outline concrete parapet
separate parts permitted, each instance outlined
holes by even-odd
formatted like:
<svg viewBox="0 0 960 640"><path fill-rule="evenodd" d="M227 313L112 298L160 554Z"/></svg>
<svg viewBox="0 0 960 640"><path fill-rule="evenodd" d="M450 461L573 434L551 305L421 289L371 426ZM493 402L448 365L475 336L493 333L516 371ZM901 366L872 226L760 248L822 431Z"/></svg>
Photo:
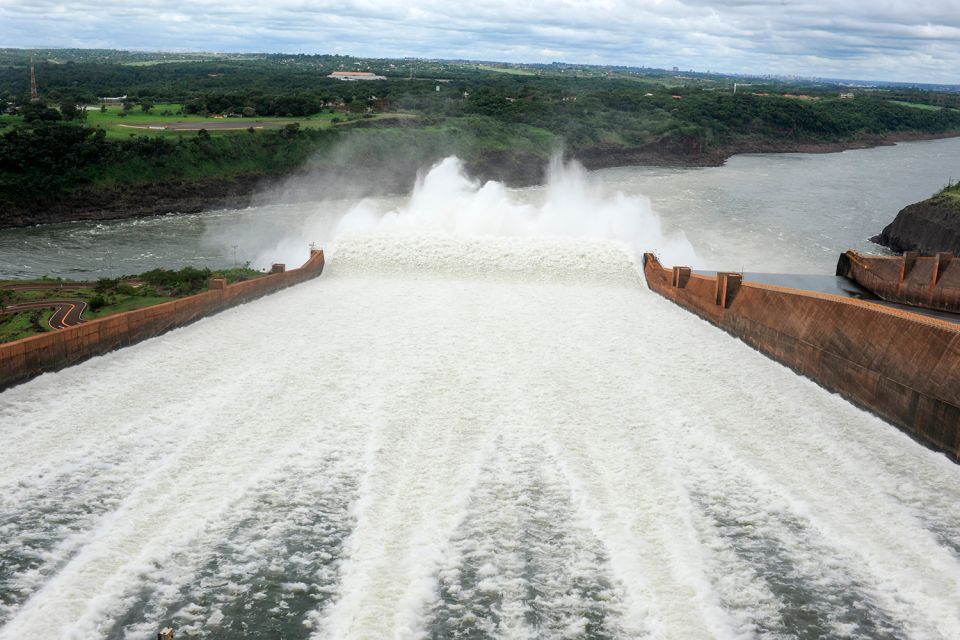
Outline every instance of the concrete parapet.
<svg viewBox="0 0 960 640"><path fill-rule="evenodd" d="M652 253L644 255L644 272L649 288L716 325L760 351L914 435L918 439L960 461L960 325L866 301L833 295L736 280L736 290L731 296L732 273L710 277L693 274L684 288L674 286L675 271L663 267ZM895 285L904 262L899 257L889 264ZM725 305L722 294L727 292Z"/></svg>
<svg viewBox="0 0 960 640"><path fill-rule="evenodd" d="M225 279L212 279L209 291L156 305L113 315L83 323L67 328L0 345L0 391L49 371L54 371L90 358L158 335L234 305L242 303L318 276L322 273L325 261L323 251L314 249L310 253L310 258L300 268L280 271L255 279L228 285Z"/></svg>

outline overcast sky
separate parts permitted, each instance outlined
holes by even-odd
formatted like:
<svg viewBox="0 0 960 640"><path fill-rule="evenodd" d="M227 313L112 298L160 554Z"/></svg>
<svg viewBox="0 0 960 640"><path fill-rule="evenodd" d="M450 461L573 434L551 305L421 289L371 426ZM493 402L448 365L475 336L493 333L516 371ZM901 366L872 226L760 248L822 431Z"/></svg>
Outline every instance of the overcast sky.
<svg viewBox="0 0 960 640"><path fill-rule="evenodd" d="M197 0L189 2L150 0L105 0L69 2L46 0L0 0L0 47L85 47L178 51L329 53L384 57L464 58L518 62L562 62L629 65L719 71L908 81L960 83L960 0L603 0L599 1L447 0Z"/></svg>

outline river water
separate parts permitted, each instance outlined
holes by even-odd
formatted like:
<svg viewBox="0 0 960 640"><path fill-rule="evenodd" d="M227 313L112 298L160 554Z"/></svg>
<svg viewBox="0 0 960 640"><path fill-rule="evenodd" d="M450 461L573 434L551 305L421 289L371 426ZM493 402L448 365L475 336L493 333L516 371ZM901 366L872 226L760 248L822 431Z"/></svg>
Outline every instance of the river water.
<svg viewBox="0 0 960 640"><path fill-rule="evenodd" d="M635 261L636 246L654 246L673 260L693 263L722 257L697 244L710 230L686 228L686 240L641 197L611 194L607 182L629 183L644 171L610 171L599 186L573 167L557 169L550 186L531 194L469 184L451 159L432 172L410 199L353 204L329 241L333 257L322 277L142 343L0 393L0 638L147 639L169 624L180 638L955 638L960 636L960 467L645 289ZM788 267L809 251L769 234L763 257Z"/></svg>
<svg viewBox="0 0 960 640"><path fill-rule="evenodd" d="M697 250L703 268L760 272L833 273L838 253L850 248L877 253L884 249L868 241L886 226L903 206L927 198L951 180L960 179L960 138L826 154L780 154L735 156L720 168L631 167L598 171L595 177L602 191L648 196L666 231L685 233ZM329 242L338 218L354 206L352 202L336 201L115 221L64 224L0 231L0 278L25 278L46 275L83 279L139 273L156 267L205 266L220 267L249 262L261 269L275 262L302 263L308 255L306 244ZM542 187L516 191L515 197L535 204L543 199ZM374 199L386 207L397 199Z"/></svg>

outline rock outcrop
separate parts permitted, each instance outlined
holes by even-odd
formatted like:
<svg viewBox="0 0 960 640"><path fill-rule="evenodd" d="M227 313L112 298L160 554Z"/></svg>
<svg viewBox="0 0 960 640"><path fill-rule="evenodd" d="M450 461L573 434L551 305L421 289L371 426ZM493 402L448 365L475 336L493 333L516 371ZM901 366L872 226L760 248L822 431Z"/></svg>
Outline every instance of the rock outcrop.
<svg viewBox="0 0 960 640"><path fill-rule="evenodd" d="M941 194L927 200L910 205L900 211L893 222L884 229L874 241L898 251L916 251L926 254L933 254L939 252L951 252L955 255L960 254L960 199L949 195Z"/></svg>

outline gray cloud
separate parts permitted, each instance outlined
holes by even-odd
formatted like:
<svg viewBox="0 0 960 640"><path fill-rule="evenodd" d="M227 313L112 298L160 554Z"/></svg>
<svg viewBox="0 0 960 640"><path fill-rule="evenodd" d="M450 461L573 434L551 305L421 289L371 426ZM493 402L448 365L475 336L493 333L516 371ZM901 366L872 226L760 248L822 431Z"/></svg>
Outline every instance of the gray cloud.
<svg viewBox="0 0 960 640"><path fill-rule="evenodd" d="M960 82L960 7L957 0L886 0L882 2L819 0L599 0L591 3L578 0L476 0L472 2L425 0L324 0L279 0L257 3L216 0L189 3L143 0L133 3L117 0L58 2L51 0L0 0L0 46L57 46L206 51L340 53L382 57L407 56L537 62L557 61L657 66L733 72L770 73L931 82Z"/></svg>

